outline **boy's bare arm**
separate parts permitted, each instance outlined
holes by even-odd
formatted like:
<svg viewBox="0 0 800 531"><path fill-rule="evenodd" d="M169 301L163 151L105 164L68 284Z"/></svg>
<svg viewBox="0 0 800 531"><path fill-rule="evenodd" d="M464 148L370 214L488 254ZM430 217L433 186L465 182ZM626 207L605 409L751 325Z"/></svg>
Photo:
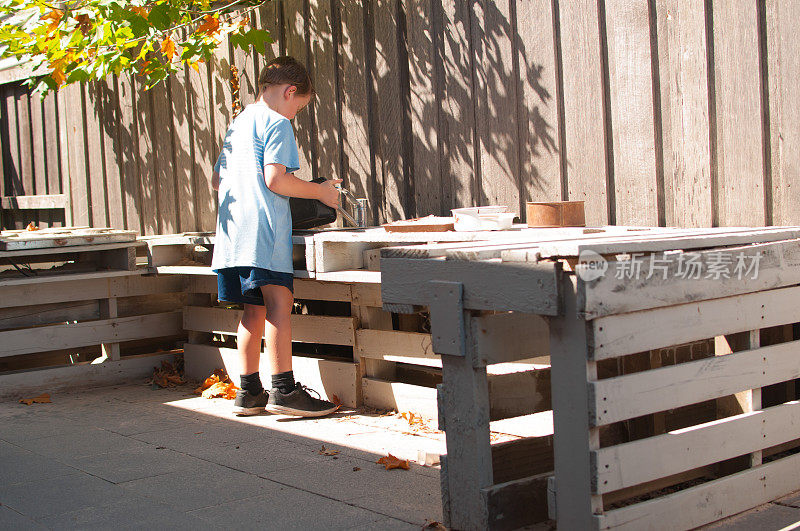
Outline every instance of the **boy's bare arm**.
<svg viewBox="0 0 800 531"><path fill-rule="evenodd" d="M341 179L329 180L323 183L313 183L297 178L291 173L286 172L286 167L279 164L264 164L264 176L267 187L275 193L290 197L316 199L333 208L337 208L339 204L339 192L334 185L341 183Z"/></svg>

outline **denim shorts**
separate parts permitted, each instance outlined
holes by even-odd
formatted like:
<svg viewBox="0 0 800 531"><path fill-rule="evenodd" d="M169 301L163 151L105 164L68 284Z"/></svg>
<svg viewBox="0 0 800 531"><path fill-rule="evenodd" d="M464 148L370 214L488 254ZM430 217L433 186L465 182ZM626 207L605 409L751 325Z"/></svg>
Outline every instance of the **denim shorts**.
<svg viewBox="0 0 800 531"><path fill-rule="evenodd" d="M218 300L227 302L260 305L265 305L260 287L266 285L286 286L293 293L293 273L276 272L266 269L254 267L232 267L217 270L218 280Z"/></svg>

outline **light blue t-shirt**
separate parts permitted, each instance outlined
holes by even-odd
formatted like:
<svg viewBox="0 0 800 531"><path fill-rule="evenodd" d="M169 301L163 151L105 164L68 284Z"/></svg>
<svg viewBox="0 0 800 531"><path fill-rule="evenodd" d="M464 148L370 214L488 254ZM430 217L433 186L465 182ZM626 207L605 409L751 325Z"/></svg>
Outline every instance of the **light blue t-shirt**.
<svg viewBox="0 0 800 531"><path fill-rule="evenodd" d="M212 267L214 271L228 267L251 266L287 273L293 273L291 232L292 223L288 197L274 193L266 186L263 169L265 164L278 163L286 166L288 173L299 169L299 154L291 122L261 101L247 106L233 121L226 134L223 148L213 169L220 175L218 217Z"/></svg>

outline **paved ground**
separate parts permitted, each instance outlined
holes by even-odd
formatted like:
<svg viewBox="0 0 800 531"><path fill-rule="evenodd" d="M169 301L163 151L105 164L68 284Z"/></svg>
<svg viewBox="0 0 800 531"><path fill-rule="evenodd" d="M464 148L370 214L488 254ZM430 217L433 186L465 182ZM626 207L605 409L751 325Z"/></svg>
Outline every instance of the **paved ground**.
<svg viewBox="0 0 800 531"><path fill-rule="evenodd" d="M438 469L412 464L410 471L386 470L374 461L389 452L404 458L416 458L420 449L433 453L444 452L441 434L410 429L406 420L393 416L340 414L332 418L301 421L271 414L237 419L229 414L230 402L197 398L186 388L155 391L144 385L123 386L53 394L53 404L24 405L14 402L0 402L0 529L75 529L139 528L206 529L217 527L253 528L390 530L419 529L429 521L441 521ZM800 492L781 500L714 525L714 529L782 529L800 522Z"/></svg>

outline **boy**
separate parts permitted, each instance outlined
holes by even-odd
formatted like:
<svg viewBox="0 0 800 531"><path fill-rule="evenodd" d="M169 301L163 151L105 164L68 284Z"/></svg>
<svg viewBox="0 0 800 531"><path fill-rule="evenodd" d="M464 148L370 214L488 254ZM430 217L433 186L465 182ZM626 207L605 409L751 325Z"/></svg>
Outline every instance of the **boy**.
<svg viewBox="0 0 800 531"><path fill-rule="evenodd" d="M312 397L305 386L295 381L292 370L290 314L293 304L293 274L290 209L288 197L317 199L334 208L338 207L339 193L335 186L341 179L318 184L299 179L292 174L299 168L299 154L290 120L309 103L313 95L312 81L305 68L292 57L278 57L269 63L259 76L259 95L255 102L247 106L234 120L227 131L222 151L214 167L212 186L219 191L219 208L212 268L218 275L218 298L222 301L244 304L244 311L238 330L238 354L241 370L241 384L233 405L237 415L252 415L264 411L303 416L321 416L336 411L337 405ZM272 375L270 392L263 388L258 371L262 336L267 340L265 349Z"/></svg>

